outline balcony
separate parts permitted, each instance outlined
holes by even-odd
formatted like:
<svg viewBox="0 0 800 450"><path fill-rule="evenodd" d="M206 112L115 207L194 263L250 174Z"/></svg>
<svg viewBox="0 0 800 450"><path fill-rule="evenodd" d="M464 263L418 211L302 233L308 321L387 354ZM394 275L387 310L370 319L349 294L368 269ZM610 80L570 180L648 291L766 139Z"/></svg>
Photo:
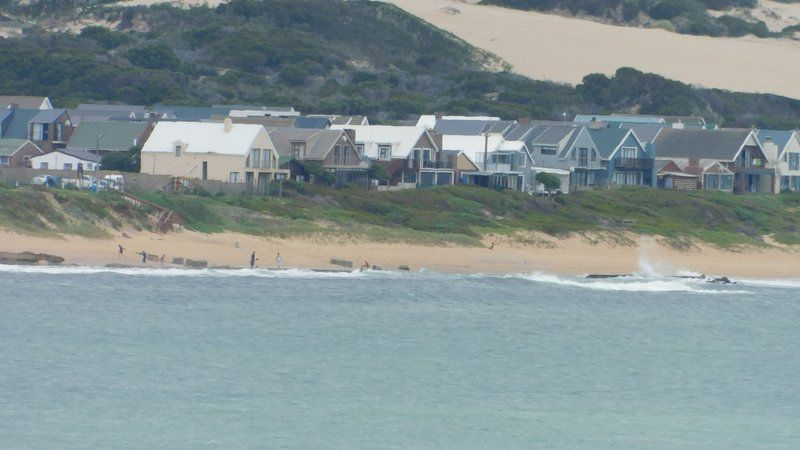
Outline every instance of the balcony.
<svg viewBox="0 0 800 450"><path fill-rule="evenodd" d="M409 160L409 168L414 169L452 169L452 164L448 161L435 161L427 160L423 161L415 160Z"/></svg>
<svg viewBox="0 0 800 450"><path fill-rule="evenodd" d="M491 162L486 164L485 169L486 172L507 173L512 172L512 165L509 163L493 163Z"/></svg>
<svg viewBox="0 0 800 450"><path fill-rule="evenodd" d="M654 159L642 158L618 158L615 163L615 168L620 169L645 170L652 169L654 166Z"/></svg>

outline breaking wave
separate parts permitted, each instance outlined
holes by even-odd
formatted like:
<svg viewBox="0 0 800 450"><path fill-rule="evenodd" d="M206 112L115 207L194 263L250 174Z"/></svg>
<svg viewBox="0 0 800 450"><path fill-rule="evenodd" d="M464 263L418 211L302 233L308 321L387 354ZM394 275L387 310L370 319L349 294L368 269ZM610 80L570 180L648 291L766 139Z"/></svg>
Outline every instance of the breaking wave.
<svg viewBox="0 0 800 450"><path fill-rule="evenodd" d="M272 278L346 278L370 276L373 272L347 271L316 271L301 269L288 269L284 270L219 268L196 269L176 268L134 268L75 266L34 266L0 265L0 273L15 273L61 275L78 275L111 274L130 276L157 277L249 277ZM389 276L392 272L380 272Z"/></svg>
<svg viewBox="0 0 800 450"><path fill-rule="evenodd" d="M610 279L582 279L563 277L540 273L534 273L509 276L539 283L602 291L637 292L681 292L695 294L748 294L752 292L741 290L734 290L726 287L710 285L701 280L675 278L671 279L645 277L638 275Z"/></svg>

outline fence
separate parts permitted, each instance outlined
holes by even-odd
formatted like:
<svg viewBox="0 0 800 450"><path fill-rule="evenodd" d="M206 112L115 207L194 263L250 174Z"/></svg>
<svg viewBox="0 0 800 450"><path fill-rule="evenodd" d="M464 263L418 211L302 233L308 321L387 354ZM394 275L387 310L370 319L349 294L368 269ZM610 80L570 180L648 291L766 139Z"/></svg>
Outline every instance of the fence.
<svg viewBox="0 0 800 450"><path fill-rule="evenodd" d="M101 178L107 175L122 175L125 183L125 190L133 192L158 192L169 186L172 181L172 177L165 175L154 175L138 173L122 173L115 171L104 171L87 171L83 174ZM77 171L24 168L1 168L0 173L0 183L13 186L29 186L33 178L40 175L50 175L67 179L77 178ZM192 180L189 188L199 188L213 195L221 192L228 195L237 195L247 192L247 185L243 183L235 183L207 180Z"/></svg>

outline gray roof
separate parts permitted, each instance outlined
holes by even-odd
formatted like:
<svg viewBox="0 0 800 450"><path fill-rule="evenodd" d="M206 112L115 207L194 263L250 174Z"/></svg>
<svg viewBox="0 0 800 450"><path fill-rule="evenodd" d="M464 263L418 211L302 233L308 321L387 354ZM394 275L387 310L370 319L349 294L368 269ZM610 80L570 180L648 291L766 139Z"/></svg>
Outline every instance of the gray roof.
<svg viewBox="0 0 800 450"><path fill-rule="evenodd" d="M540 145L557 146L561 141L575 133L576 129L574 126L548 126L535 138L531 142L535 145Z"/></svg>
<svg viewBox="0 0 800 450"><path fill-rule="evenodd" d="M574 144L581 132L589 129L583 126L575 127L575 131L571 134L559 156L559 157L564 158Z"/></svg>
<svg viewBox="0 0 800 450"><path fill-rule="evenodd" d="M631 131L627 129L613 128L603 128L599 129L589 129L589 133L596 146L596 149L602 159L609 159L612 154L627 138Z"/></svg>
<svg viewBox="0 0 800 450"><path fill-rule="evenodd" d="M298 116L293 125L298 128L315 129L325 129L330 127L331 121L326 117L316 117Z"/></svg>
<svg viewBox="0 0 800 450"><path fill-rule="evenodd" d="M29 121L41 110L35 109L15 109L7 127L2 130L2 138L28 139L28 127Z"/></svg>
<svg viewBox="0 0 800 450"><path fill-rule="evenodd" d="M451 120L436 120L435 131L440 134L447 135L466 135L464 136L480 135L487 132L494 133L505 134L515 125L515 121L494 121L472 120L463 120L459 119Z"/></svg>
<svg viewBox="0 0 800 450"><path fill-rule="evenodd" d="M84 121L76 130L71 137L67 145L67 149L74 149L97 150L99 144L99 150L108 151L126 151L134 146L134 140L138 144L144 144L139 140L150 124L143 122L115 121Z"/></svg>
<svg viewBox="0 0 800 450"><path fill-rule="evenodd" d="M763 146L767 139L771 139L776 145L781 153L782 153L795 132L791 130L758 130L756 133L756 137L760 144Z"/></svg>
<svg viewBox="0 0 800 450"><path fill-rule="evenodd" d="M29 141L26 139L0 139L0 155L5 156L10 156L12 155Z"/></svg>
<svg viewBox="0 0 800 450"><path fill-rule="evenodd" d="M57 121L62 115L66 113L66 109L52 109L50 110L41 110L30 119L28 123L52 123Z"/></svg>
<svg viewBox="0 0 800 450"><path fill-rule="evenodd" d="M100 163L102 159L100 155L83 150L75 150L62 148L53 151L58 152L75 157L79 159L96 163Z"/></svg>
<svg viewBox="0 0 800 450"><path fill-rule="evenodd" d="M265 111L288 112L295 112L294 107L278 106L249 105L235 104L237 105L213 105L212 108L226 108L229 110L252 110Z"/></svg>
<svg viewBox="0 0 800 450"><path fill-rule="evenodd" d="M292 149L291 144L294 142L306 142L306 154L305 159L318 160L322 160L345 133L341 130L330 130L287 128L272 128L267 130L277 152L282 156L292 156Z"/></svg>
<svg viewBox="0 0 800 450"><path fill-rule="evenodd" d="M91 111L96 111L124 113L130 113L132 112L138 115L142 115L146 113L146 107L142 105L111 104L97 104L85 103L83 104L79 104L76 110Z"/></svg>
<svg viewBox="0 0 800 450"><path fill-rule="evenodd" d="M670 127L659 124L620 124L620 128L632 129L642 143L652 143L661 130Z"/></svg>
<svg viewBox="0 0 800 450"><path fill-rule="evenodd" d="M18 108L27 109L39 109L42 104L48 97L32 96L0 96L0 107L5 108L13 104Z"/></svg>
<svg viewBox="0 0 800 450"><path fill-rule="evenodd" d="M660 158L694 158L724 161L733 161L750 134L751 130L735 130L731 129L721 130L687 129L680 129L664 128L654 142L656 155Z"/></svg>
<svg viewBox="0 0 800 450"><path fill-rule="evenodd" d="M229 115L231 108L226 106L203 107L201 106L184 106L162 105L156 105L153 109L160 111L173 111L177 119L185 121L200 121L205 119L209 119L214 116L220 116L224 117Z"/></svg>

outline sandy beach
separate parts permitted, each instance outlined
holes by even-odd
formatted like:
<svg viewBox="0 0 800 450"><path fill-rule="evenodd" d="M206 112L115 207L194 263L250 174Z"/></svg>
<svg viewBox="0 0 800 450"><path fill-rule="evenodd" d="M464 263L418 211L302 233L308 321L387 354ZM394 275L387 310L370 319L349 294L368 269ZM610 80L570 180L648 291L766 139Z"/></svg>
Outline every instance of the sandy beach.
<svg viewBox="0 0 800 450"><path fill-rule="evenodd" d="M208 261L209 266L247 267L251 251L255 251L259 259L257 267L274 268L276 253L281 252L286 268L329 269L342 268L329 263L332 257L353 261L356 268L365 261L389 270L397 270L402 264L414 271L425 269L442 272L471 273L525 273L540 272L564 275L578 275L594 273L617 274L644 272L672 275L691 273L753 278L800 278L800 248L748 249L744 251L730 251L699 245L689 251L679 251L652 237L632 237L628 244L619 244L609 239L581 236L557 240L549 236L534 234L515 239L504 236L486 236L486 247L442 247L373 242L342 241L333 236L320 236L286 239L271 239L232 233L204 234L187 231L164 235L126 230L127 238L119 231L110 239L90 239L78 237L43 237L23 235L5 231L0 232L0 251L13 252L29 251L56 255L66 258L65 264L96 266L111 264L142 266L140 252L164 256L168 264L174 256ZM119 258L117 244L125 248L125 255ZM161 266L150 261L148 267ZM492 241L495 248L488 249Z"/></svg>
<svg viewBox="0 0 800 450"><path fill-rule="evenodd" d="M490 51L510 63L514 71L535 79L577 84L586 74L600 72L612 75L619 67L631 67L695 85L746 92L773 93L800 99L800 42L787 39L733 38L717 38L678 34L663 30L615 26L587 20L488 6L482 6L456 0L388 0L407 11L463 39L474 46Z"/></svg>

